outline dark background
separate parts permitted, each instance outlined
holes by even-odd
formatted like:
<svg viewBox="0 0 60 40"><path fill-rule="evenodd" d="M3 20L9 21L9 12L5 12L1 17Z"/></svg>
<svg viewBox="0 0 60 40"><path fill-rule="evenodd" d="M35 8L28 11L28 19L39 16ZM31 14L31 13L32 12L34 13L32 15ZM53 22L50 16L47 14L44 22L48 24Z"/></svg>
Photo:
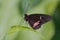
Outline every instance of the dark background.
<svg viewBox="0 0 60 40"><path fill-rule="evenodd" d="M55 29L55 34L53 38L51 39L54 40L60 40L60 0L55 11L53 17L54 17Z"/></svg>

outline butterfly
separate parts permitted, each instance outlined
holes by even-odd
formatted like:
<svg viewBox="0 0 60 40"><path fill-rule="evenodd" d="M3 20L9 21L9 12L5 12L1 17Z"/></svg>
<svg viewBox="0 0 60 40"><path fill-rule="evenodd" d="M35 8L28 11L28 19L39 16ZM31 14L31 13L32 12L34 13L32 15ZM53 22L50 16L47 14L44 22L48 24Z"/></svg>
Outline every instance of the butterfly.
<svg viewBox="0 0 60 40"><path fill-rule="evenodd" d="M40 28L42 24L43 24L51 20L51 16L50 16L46 14L31 14L29 15L25 14L24 17L25 21L28 22L29 25L34 29L35 29L35 30Z"/></svg>

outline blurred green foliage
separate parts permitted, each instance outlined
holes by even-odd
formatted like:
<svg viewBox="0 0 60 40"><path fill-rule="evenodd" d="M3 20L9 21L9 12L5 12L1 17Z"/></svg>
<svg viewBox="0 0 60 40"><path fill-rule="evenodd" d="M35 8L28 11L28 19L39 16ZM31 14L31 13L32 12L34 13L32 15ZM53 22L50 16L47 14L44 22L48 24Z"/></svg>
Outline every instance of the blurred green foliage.
<svg viewBox="0 0 60 40"><path fill-rule="evenodd" d="M60 26L59 28L60 22L60 18L59 20L60 14L60 1L58 0L0 0L0 40L52 40L50 39L54 40L58 40L56 39L60 40L59 36L60 37L59 33L60 34L59 30L60 32ZM30 27L28 23L26 23L24 19L24 15L25 13L28 14L36 14L34 13L43 14L47 14L53 17L54 18L50 21L41 26L41 28L37 30L34 30Z"/></svg>
<svg viewBox="0 0 60 40"><path fill-rule="evenodd" d="M55 34L52 40L60 40L60 1L59 1L54 13L53 18L54 18L55 30Z"/></svg>

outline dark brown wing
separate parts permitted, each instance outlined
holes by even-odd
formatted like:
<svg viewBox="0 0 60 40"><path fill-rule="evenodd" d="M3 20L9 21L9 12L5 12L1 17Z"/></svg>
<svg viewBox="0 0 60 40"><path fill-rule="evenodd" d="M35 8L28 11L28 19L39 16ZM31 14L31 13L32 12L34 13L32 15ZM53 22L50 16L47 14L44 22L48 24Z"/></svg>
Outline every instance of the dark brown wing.
<svg viewBox="0 0 60 40"><path fill-rule="evenodd" d="M33 14L29 15L25 14L25 20L28 21L29 25L34 29L38 29L42 26L41 25L47 22L51 19L51 16L44 14ZM39 24L38 22L39 20ZM40 19L40 17L41 17L41 18ZM34 25L35 25L35 26L34 27Z"/></svg>

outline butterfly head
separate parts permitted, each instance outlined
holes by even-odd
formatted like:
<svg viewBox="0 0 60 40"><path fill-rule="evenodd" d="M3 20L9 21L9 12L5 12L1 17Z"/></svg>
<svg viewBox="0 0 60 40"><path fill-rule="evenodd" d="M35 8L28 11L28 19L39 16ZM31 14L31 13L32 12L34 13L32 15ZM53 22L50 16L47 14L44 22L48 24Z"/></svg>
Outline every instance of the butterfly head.
<svg viewBox="0 0 60 40"><path fill-rule="evenodd" d="M29 17L26 13L24 18L27 22L29 18Z"/></svg>

